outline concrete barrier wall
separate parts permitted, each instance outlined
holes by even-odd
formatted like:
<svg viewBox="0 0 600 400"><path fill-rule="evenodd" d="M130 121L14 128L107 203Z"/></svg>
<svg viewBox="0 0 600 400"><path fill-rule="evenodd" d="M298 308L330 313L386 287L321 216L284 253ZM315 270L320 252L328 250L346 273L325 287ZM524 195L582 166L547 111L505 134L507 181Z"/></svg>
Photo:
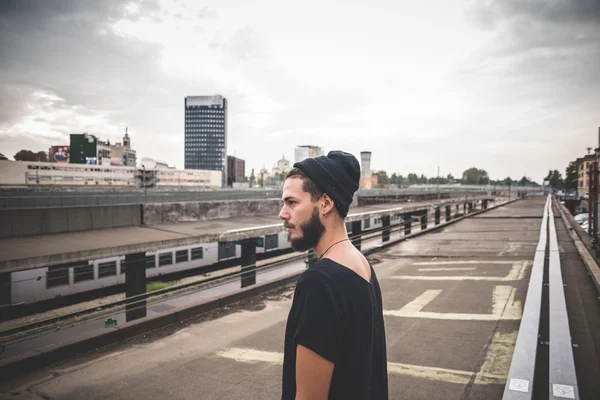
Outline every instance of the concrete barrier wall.
<svg viewBox="0 0 600 400"><path fill-rule="evenodd" d="M264 199L260 200L242 200L220 201L192 202L164 203L142 204L143 224L148 225L164 224L195 221L220 219L234 217L268 215L272 216L278 214L281 208L281 201L277 199Z"/></svg>
<svg viewBox="0 0 600 400"><path fill-rule="evenodd" d="M138 203L129 205L88 206L29 209L0 209L0 238L18 237L45 234L85 231L95 229L140 226L142 221L141 207Z"/></svg>

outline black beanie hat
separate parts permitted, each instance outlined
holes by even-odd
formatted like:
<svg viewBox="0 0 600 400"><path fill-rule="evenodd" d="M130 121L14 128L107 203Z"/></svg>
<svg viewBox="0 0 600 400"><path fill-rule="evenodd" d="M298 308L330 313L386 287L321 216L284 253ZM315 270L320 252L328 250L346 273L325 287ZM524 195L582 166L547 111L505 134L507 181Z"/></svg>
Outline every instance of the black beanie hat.
<svg viewBox="0 0 600 400"><path fill-rule="evenodd" d="M314 158L308 158L300 162L295 163L294 167L299 169L326 193L334 202L337 209L342 217L346 217L353 199L354 194L359 187L360 177L360 166L358 161L352 154L341 151L330 151L327 156L322 156Z"/></svg>

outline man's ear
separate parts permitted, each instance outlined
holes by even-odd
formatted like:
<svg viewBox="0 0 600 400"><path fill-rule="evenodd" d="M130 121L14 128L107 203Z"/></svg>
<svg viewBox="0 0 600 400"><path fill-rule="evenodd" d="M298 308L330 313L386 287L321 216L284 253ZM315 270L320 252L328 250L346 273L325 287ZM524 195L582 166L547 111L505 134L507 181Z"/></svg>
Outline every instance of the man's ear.
<svg viewBox="0 0 600 400"><path fill-rule="evenodd" d="M333 200L326 194L325 193L319 201L319 206L321 213L323 216L327 216L332 211L335 206L335 204Z"/></svg>

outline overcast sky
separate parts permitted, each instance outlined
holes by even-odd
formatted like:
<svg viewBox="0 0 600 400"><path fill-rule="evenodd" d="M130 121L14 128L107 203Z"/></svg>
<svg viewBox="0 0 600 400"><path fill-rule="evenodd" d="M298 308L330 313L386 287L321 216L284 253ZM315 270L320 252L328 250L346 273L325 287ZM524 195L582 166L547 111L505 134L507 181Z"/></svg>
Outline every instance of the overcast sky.
<svg viewBox="0 0 600 400"><path fill-rule="evenodd" d="M486 169L493 179L529 176L539 182L550 168L563 172L568 162L586 154L586 147L597 147L600 122L600 0L408 1L379 0L338 2L319 0L292 2L273 0L166 1L42 0L1 0L0 9L0 151L11 158L19 149L47 150L50 145L69 143L69 134L86 131L113 142L120 141L127 125L138 157L153 157L184 168L184 96L222 94L229 102L228 153L245 159L247 169L271 168L282 155L293 161L295 145L312 144L351 152L372 151L372 168L401 173L415 172L435 176L439 164L442 174L458 175L471 166Z"/></svg>

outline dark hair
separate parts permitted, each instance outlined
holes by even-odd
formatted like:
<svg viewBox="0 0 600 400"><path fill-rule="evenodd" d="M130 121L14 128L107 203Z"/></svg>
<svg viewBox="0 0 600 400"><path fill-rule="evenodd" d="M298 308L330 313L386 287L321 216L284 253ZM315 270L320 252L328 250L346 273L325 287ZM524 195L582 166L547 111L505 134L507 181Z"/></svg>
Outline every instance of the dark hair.
<svg viewBox="0 0 600 400"><path fill-rule="evenodd" d="M292 168L286 176L286 179L295 177L301 179L303 182L303 191L308 192L311 196L311 200L314 202L318 201L323 195L324 191L299 169L297 168Z"/></svg>

